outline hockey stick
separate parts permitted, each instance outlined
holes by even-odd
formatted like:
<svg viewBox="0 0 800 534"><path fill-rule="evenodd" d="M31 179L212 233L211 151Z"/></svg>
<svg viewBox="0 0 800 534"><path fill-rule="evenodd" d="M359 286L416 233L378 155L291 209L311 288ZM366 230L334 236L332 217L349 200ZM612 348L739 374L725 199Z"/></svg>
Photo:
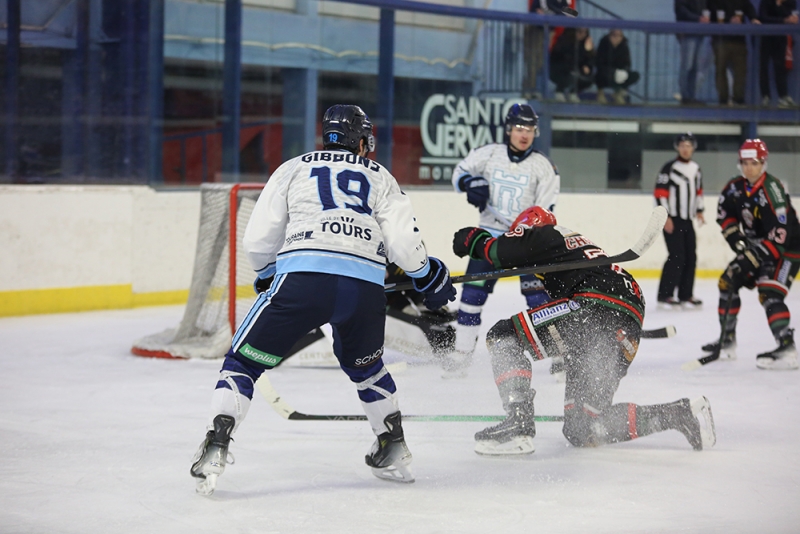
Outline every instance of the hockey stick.
<svg viewBox="0 0 800 534"><path fill-rule="evenodd" d="M256 383L258 390L277 413L288 420L309 421L367 421L366 415L338 415L306 414L297 411L282 399L269 380L266 373L263 373ZM484 422L501 421L505 419L507 415L431 415L427 416L403 415L403 420L408 421L435 422ZM564 422L564 416L534 416L535 422Z"/></svg>
<svg viewBox="0 0 800 534"><path fill-rule="evenodd" d="M571 261L537 266L499 270L488 272L467 274L450 278L452 283L461 283L497 279L507 277L513 277L532 274L538 274L602 266L630 261L637 259L649 248L660 234L668 215L665 207L659 206L653 210L649 221L642 235L633 247L617 255L586 260ZM385 284L385 291L401 291L413 289L413 282L407 282Z"/></svg>
<svg viewBox="0 0 800 534"><path fill-rule="evenodd" d="M732 303L734 293L732 290L727 298L721 322L721 332L717 348L709 355L687 362L681 366L681 369L685 371L692 371L719 359L722 349L722 345L726 331L727 321Z"/></svg>
<svg viewBox="0 0 800 534"><path fill-rule="evenodd" d="M512 223L498 211L492 206L487 204L485 210L489 212L495 219L497 221L509 228L511 227Z"/></svg>
<svg viewBox="0 0 800 534"><path fill-rule="evenodd" d="M676 328L672 325L668 325L668 326L656 329L648 330L641 330L641 338L646 339L653 339L670 338L676 336Z"/></svg>

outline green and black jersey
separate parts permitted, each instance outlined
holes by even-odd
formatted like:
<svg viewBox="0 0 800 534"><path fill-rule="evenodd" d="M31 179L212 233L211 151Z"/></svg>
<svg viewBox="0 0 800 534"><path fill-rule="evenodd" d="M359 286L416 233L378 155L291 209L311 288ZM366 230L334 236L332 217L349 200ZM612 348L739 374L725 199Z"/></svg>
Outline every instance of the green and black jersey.
<svg viewBox="0 0 800 534"><path fill-rule="evenodd" d="M753 247L764 259L777 259L783 256L800 259L800 225L789 197L779 179L765 172L752 186L744 177L740 176L730 180L723 190L719 199L717 221L725 238L734 250L737 241L745 240L751 245L761 245Z"/></svg>
<svg viewBox="0 0 800 534"><path fill-rule="evenodd" d="M472 258L487 260L496 268L528 267L608 256L603 250L581 234L560 226L545 226L533 228L520 227L497 238L488 239L479 246L473 247ZM621 311L631 316L641 325L644 314L644 300L640 287L633 277L618 265L596 267L549 273L539 275L550 297L554 299L568 298L576 300L590 300L595 303Z"/></svg>

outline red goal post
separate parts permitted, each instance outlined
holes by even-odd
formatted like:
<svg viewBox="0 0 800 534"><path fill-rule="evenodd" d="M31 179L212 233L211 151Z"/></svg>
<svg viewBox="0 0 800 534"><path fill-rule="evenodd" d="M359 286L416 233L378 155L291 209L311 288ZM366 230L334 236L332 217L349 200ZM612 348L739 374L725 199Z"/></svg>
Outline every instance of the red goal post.
<svg viewBox="0 0 800 534"><path fill-rule="evenodd" d="M264 184L260 183L214 184L201 185L201 208L195 258L189 296L183 318L178 326L137 340L130 351L137 356L178 359L199 358L222 358L229 347L233 333L255 299L252 284L256 276L245 256L241 241L252 210Z"/></svg>

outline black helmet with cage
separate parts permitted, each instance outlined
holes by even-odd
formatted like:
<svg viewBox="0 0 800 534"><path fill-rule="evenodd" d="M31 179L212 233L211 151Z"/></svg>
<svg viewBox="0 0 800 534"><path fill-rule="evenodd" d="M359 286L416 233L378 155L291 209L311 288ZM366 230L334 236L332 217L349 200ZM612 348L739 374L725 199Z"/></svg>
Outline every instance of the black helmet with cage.
<svg viewBox="0 0 800 534"><path fill-rule="evenodd" d="M323 148L343 148L357 154L360 148L360 142L363 138L368 152L374 151L375 146L373 132L373 126L365 112L359 106L338 104L327 109L323 117L322 126Z"/></svg>

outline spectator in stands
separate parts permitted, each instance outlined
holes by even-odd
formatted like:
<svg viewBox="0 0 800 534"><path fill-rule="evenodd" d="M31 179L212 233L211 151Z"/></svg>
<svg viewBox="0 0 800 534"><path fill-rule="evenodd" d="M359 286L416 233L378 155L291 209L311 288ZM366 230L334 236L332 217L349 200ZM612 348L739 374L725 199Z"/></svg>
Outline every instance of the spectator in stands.
<svg viewBox="0 0 800 534"><path fill-rule="evenodd" d="M681 105L703 104L695 96L696 82L700 52L705 39L704 35L690 34L676 34L680 47L680 63L679 82L681 97ZM674 9L677 22L687 22L710 23L710 12L707 8L707 0L674 0Z"/></svg>
<svg viewBox="0 0 800 534"><path fill-rule="evenodd" d="M537 79L538 73L543 65L544 37L544 31L542 27L533 25L526 25L524 35L524 47L526 75L524 84L523 93L526 98L541 98L541 93L537 85ZM547 8L545 0L529 0L529 12L541 15L548 14Z"/></svg>
<svg viewBox="0 0 800 534"><path fill-rule="evenodd" d="M523 96L528 99L541 99L541 91L537 85L538 73L543 68L544 45L544 29L540 26L526 25L524 35L525 77L523 91ZM571 0L528 0L528 8L530 13L542 15L556 15L563 14L563 10L573 7Z"/></svg>
<svg viewBox="0 0 800 534"><path fill-rule="evenodd" d="M776 89L778 96L778 107L787 108L795 107L796 103L788 94L788 73L786 65L786 56L788 40L788 36L765 36L761 38L760 83L762 99L762 105L769 106L771 93L769 75L769 65L772 64ZM759 7L759 20L768 24L797 24L799 19L796 9L797 5L796 0L761 0Z"/></svg>
<svg viewBox="0 0 800 534"><path fill-rule="evenodd" d="M556 85L555 99L561 101L580 102L579 92L591 86L594 82L593 70L594 60L594 49L592 40L586 28L567 28L555 42L551 51L550 78Z"/></svg>
<svg viewBox="0 0 800 534"><path fill-rule="evenodd" d="M631 56L627 39L621 30L614 29L601 39L597 50L596 63L596 83L598 90L597 102L604 104L608 103L604 89L609 88L614 89L614 104L623 105L627 103L627 88L638 82L640 76L638 72L631 70Z"/></svg>
<svg viewBox="0 0 800 534"><path fill-rule="evenodd" d="M744 105L745 84L747 59L747 49L745 37L740 35L725 35L713 37L716 67L716 85L720 104L725 105L729 104L729 91L727 75L728 67L733 72L733 104ZM749 20L752 24L760 24L755 9L750 0L708 0L708 8L718 24L742 24Z"/></svg>

